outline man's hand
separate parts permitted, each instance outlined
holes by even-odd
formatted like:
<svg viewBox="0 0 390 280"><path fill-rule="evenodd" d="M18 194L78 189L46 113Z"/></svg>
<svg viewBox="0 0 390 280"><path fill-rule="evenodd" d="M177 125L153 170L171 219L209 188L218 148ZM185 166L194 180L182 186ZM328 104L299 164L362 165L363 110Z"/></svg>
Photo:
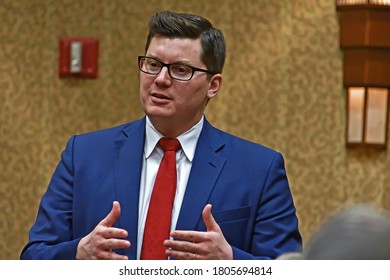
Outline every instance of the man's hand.
<svg viewBox="0 0 390 280"><path fill-rule="evenodd" d="M95 260L100 259L111 260L127 260L128 256L120 255L112 251L112 249L129 248L131 244L128 240L124 240L121 238L126 238L128 235L127 231L117 228L112 227L113 225L119 217L121 211L119 202L115 201L114 200L112 209L110 213L96 226L92 232L80 240L77 249L76 259L88 259Z"/></svg>
<svg viewBox="0 0 390 280"><path fill-rule="evenodd" d="M167 248L166 253L168 256L176 259L197 260L216 260L220 259L229 260L233 259L233 254L232 249L226 240L219 226L214 219L211 213L212 206L209 204L205 206L202 216L208 232L188 231L175 230L171 233L171 237L179 240L167 240L163 243Z"/></svg>

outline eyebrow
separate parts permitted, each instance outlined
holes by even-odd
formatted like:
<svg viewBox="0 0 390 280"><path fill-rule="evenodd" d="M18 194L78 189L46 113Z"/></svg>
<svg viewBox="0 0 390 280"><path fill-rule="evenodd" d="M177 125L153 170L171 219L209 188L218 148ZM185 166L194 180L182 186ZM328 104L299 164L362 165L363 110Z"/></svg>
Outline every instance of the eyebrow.
<svg viewBox="0 0 390 280"><path fill-rule="evenodd" d="M144 55L147 57L153 58L157 60L166 64L182 64L193 67L197 68L198 67L193 65L188 61L177 61L170 63L164 62L163 60L156 56L152 55Z"/></svg>

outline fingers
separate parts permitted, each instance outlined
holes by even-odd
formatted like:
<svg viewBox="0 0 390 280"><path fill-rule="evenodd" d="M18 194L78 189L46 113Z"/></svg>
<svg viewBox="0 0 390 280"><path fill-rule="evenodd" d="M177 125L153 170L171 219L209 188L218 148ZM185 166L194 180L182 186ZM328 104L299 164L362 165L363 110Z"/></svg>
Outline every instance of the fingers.
<svg viewBox="0 0 390 280"><path fill-rule="evenodd" d="M192 231L174 230L176 231L171 232L170 236L175 239L196 243L204 241L207 236L204 232Z"/></svg>
<svg viewBox="0 0 390 280"><path fill-rule="evenodd" d="M214 232L221 233L219 225L216 222L211 213L212 204L207 204L204 208L202 212L202 216L208 232L190 231L176 230L172 232L170 236L174 239L172 240L165 240L164 245L172 251L180 251L180 256L184 258L192 258L194 253L200 254L198 244L207 242L211 242L212 235L209 234Z"/></svg>
<svg viewBox="0 0 390 280"><path fill-rule="evenodd" d="M102 259L109 260L107 259L124 260L128 258L126 256L122 256L112 251L112 250L117 249L124 249L128 248L132 245L129 240L119 239L127 237L127 231L122 229L114 228L109 228L99 225L93 232L89 243L86 249L90 252L88 253L91 257L91 259Z"/></svg>
<svg viewBox="0 0 390 280"><path fill-rule="evenodd" d="M172 249L167 249L165 253L169 258L173 258L179 260L204 260L204 258L202 256L195 253L186 252L171 250Z"/></svg>
<svg viewBox="0 0 390 280"><path fill-rule="evenodd" d="M96 226L92 232L85 237L81 239L78 246L76 258L81 259L106 259L125 260L129 258L126 256L118 254L112 251L115 249L125 249L131 247L130 241L123 239L128 237L128 233L125 229L111 227L119 218L121 211L119 202L114 201L111 210L105 218Z"/></svg>
<svg viewBox="0 0 390 280"><path fill-rule="evenodd" d="M108 239L104 241L101 246L103 250L109 251L115 249L121 249L128 248L130 247L130 243L128 240L114 239Z"/></svg>
<svg viewBox="0 0 390 280"><path fill-rule="evenodd" d="M171 233L171 237L175 239L164 240L164 244L167 248L166 252L167 256L177 259L184 260L192 260L196 259L198 260L207 259L208 251L208 247L207 243L210 241L210 237L207 232L189 231L176 230Z"/></svg>
<svg viewBox="0 0 390 280"><path fill-rule="evenodd" d="M221 229L214 218L211 212L212 206L211 204L207 204L202 211L202 217L206 227L207 231L205 232L192 231L176 230L171 233L172 240L167 240L163 243L167 248L166 253L168 256L177 259L196 260L219 259L233 259L233 255L232 248L225 238Z"/></svg>
<svg viewBox="0 0 390 280"><path fill-rule="evenodd" d="M165 246L173 250L181 250L179 251L194 253L198 251L198 249L196 243L189 242L187 241L171 240L168 240L164 241L164 246Z"/></svg>
<svg viewBox="0 0 390 280"><path fill-rule="evenodd" d="M97 227L98 231L97 234L100 234L102 237L107 238L126 238L128 235L127 231L126 231L122 229L112 227L113 225L118 219L120 215L121 211L120 205L118 201L114 201L113 204L112 208L109 214L99 223Z"/></svg>
<svg viewBox="0 0 390 280"><path fill-rule="evenodd" d="M112 253L108 256L107 260L128 260L128 256L124 255L116 254L118 253L110 252Z"/></svg>
<svg viewBox="0 0 390 280"><path fill-rule="evenodd" d="M197 259L199 260L204 252L198 244L186 241L171 240L167 240L163 243L167 248L166 253L168 257L172 257L176 259L186 260Z"/></svg>
<svg viewBox="0 0 390 280"><path fill-rule="evenodd" d="M104 228L101 228L101 232L100 233L102 237L107 239L112 238L124 238L128 237L128 233L126 230L118 228L108 227Z"/></svg>
<svg viewBox="0 0 390 280"><path fill-rule="evenodd" d="M212 206L211 204L207 204L204 208L202 212L202 217L207 229L207 231L215 231L219 232L220 231L220 227L219 226L215 220L211 212Z"/></svg>
<svg viewBox="0 0 390 280"><path fill-rule="evenodd" d="M99 229L97 234L102 236L103 240L101 245L104 249L109 251L113 249L124 248L129 248L131 243L127 240L123 240L120 238L125 238L129 236L126 230L112 227L119 217L121 212L120 205L118 201L114 201L113 206L110 212L99 224Z"/></svg>
<svg viewBox="0 0 390 280"><path fill-rule="evenodd" d="M121 255L111 251L101 251L99 255L98 255L96 259L101 260L128 260L128 257L125 255Z"/></svg>
<svg viewBox="0 0 390 280"><path fill-rule="evenodd" d="M112 227L112 225L116 222L120 215L121 209L120 210L120 205L118 201L114 201L113 204L113 206L110 212L99 224L108 227Z"/></svg>

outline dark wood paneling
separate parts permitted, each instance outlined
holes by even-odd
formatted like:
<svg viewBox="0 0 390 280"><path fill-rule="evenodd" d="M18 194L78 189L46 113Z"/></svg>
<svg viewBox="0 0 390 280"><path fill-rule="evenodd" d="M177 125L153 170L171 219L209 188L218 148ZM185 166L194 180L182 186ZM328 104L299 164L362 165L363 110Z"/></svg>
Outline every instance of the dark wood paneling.
<svg viewBox="0 0 390 280"><path fill-rule="evenodd" d="M338 7L340 23L340 46L344 54L344 86L367 86L390 87L390 6L368 5L350 5L348 6Z"/></svg>
<svg viewBox="0 0 390 280"><path fill-rule="evenodd" d="M357 9L341 11L340 14L340 44L341 48L370 46L371 47L377 47L390 48L390 10L386 9L382 11L382 10L366 8L367 9Z"/></svg>
<svg viewBox="0 0 390 280"><path fill-rule="evenodd" d="M353 86L390 87L390 51L383 49L348 49L344 50L344 86Z"/></svg>

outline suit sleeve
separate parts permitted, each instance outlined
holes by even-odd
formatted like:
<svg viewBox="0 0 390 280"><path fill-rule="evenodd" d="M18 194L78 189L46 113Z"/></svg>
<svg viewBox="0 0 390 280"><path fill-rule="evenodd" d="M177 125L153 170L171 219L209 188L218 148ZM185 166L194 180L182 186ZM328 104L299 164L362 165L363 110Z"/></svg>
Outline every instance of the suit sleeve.
<svg viewBox="0 0 390 280"><path fill-rule="evenodd" d="M296 211L287 178L282 155L280 153L276 153L268 172L267 178L257 207L251 245L251 253L233 247L233 255L234 259L273 259L284 253L291 252L301 252L302 242L298 227L298 220L296 215Z"/></svg>
<svg viewBox="0 0 390 280"><path fill-rule="evenodd" d="M20 258L23 259L75 259L78 244L81 238L74 239L73 235L72 216L73 184L74 180L73 157L73 149L76 136L73 136L68 142L64 151L62 152L61 159L53 175L46 191L42 198L40 203L36 220L29 232L29 241L22 251Z"/></svg>

